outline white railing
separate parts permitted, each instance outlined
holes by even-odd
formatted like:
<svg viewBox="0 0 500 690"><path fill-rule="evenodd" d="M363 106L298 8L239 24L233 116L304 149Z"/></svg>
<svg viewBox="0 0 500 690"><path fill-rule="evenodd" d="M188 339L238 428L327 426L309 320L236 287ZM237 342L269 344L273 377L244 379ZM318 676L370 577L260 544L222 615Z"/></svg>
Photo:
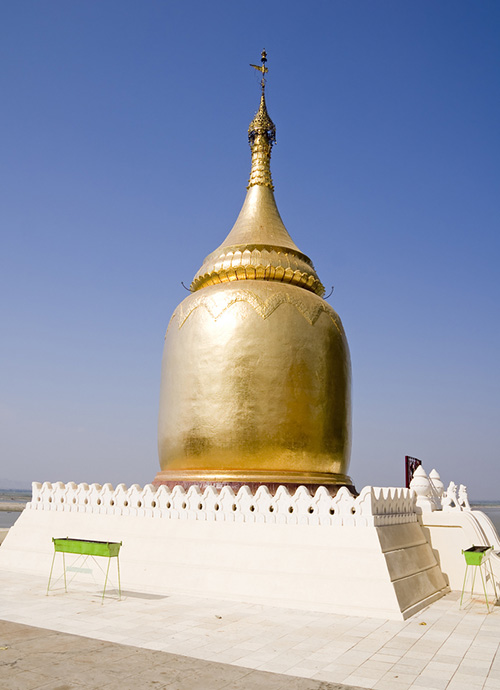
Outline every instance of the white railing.
<svg viewBox="0 0 500 690"><path fill-rule="evenodd" d="M42 483L33 482L32 501L25 506L30 510L47 510L190 520L346 526L379 526L412 522L417 521L415 492L405 488L391 488L365 487L357 498L343 486L333 498L325 487L319 487L313 495L302 485L291 495L285 486L280 486L274 495L262 484L253 494L247 486L241 487L236 494L227 486L219 490L209 487L202 489L195 485L185 491L180 485L170 489L164 485L157 488L148 483L143 489L136 483L128 488L122 483L115 488L111 485L63 483Z"/></svg>

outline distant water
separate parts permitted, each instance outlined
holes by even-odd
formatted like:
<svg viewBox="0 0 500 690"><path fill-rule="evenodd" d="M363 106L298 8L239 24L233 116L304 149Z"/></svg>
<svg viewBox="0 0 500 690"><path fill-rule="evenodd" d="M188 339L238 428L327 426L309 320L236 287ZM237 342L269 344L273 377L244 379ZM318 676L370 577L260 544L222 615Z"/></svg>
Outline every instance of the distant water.
<svg viewBox="0 0 500 690"><path fill-rule="evenodd" d="M20 512L0 511L0 528L10 528L21 514Z"/></svg>
<svg viewBox="0 0 500 690"><path fill-rule="evenodd" d="M500 502L494 501L478 501L471 503L472 510L479 510L485 513L490 518L500 536Z"/></svg>
<svg viewBox="0 0 500 690"><path fill-rule="evenodd" d="M31 490L26 491L18 490L8 490L0 489L0 504L4 505L11 503L16 504L25 503L31 500L32 493ZM0 528L11 527L20 515L19 511L0 510Z"/></svg>

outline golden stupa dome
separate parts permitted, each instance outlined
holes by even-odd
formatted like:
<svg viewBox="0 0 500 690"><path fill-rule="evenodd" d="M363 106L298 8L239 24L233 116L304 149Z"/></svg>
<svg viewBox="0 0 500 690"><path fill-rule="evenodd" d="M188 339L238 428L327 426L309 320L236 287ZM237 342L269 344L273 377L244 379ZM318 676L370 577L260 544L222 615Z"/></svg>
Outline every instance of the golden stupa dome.
<svg viewBox="0 0 500 690"><path fill-rule="evenodd" d="M266 55L263 51L261 66L254 66L262 73L260 106L247 132L253 157L246 197L236 222L223 243L207 257L193 279L190 294L176 309L167 328L162 367L159 425L159 452L161 469L154 483L266 484L351 486L347 473L350 454L350 363L348 347L340 318L323 298L324 289L309 258L296 246L285 227L276 206L270 169L271 150L276 137L276 129L266 109L265 92Z"/></svg>

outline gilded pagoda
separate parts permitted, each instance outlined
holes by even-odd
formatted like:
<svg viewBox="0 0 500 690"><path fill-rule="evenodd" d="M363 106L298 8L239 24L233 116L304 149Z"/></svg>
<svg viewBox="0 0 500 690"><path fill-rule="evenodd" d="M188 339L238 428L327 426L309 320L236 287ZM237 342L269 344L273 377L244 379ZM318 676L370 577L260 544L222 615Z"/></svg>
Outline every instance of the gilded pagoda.
<svg viewBox="0 0 500 690"><path fill-rule="evenodd" d="M340 317L323 298L324 288L309 257L296 246L285 227L276 204L270 166L271 151L276 139L276 128L267 111L265 94L267 57L264 50L258 70L262 73L260 106L247 131L251 152L251 169L246 197L236 222L223 243L207 257L191 283L189 296L176 308L166 332L162 368L159 422L159 454L161 470L155 478L155 484L269 485L328 485L332 490L341 485L353 486L348 471L351 441L350 356Z"/></svg>

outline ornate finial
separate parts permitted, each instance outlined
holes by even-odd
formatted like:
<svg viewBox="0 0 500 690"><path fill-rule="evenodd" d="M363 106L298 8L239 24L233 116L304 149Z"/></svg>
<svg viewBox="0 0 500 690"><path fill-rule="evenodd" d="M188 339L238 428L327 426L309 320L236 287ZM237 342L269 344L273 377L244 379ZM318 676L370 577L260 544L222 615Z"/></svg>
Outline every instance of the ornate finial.
<svg viewBox="0 0 500 690"><path fill-rule="evenodd" d="M267 61L267 54L264 49L261 54L261 66L250 64L254 68L262 73L262 77L261 82L262 93L264 93L266 80L265 79L265 75L268 71L268 68L264 65Z"/></svg>
<svg viewBox="0 0 500 690"><path fill-rule="evenodd" d="M269 69L264 65L267 61L267 52L263 50L261 56L261 66L251 64L251 66L262 73L261 86L261 99L259 109L249 126L248 133L249 142L252 152L252 165L248 188L257 185L267 186L272 190L274 189L271 176L270 167L270 158L272 145L276 142L276 128L267 111L265 99L265 86L266 82L265 75Z"/></svg>

